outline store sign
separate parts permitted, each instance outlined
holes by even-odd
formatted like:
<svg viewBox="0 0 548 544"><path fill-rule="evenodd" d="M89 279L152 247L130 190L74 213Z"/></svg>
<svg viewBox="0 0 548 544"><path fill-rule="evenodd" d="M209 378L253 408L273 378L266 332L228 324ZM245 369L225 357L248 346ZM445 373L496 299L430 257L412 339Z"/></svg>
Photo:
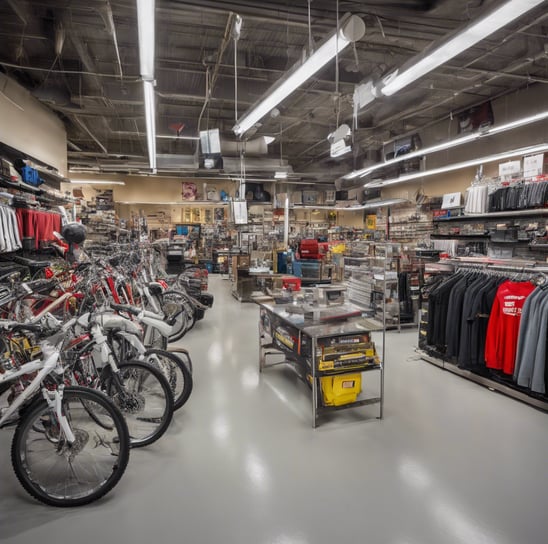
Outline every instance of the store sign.
<svg viewBox="0 0 548 544"><path fill-rule="evenodd" d="M532 178L543 174L544 162L544 154L538 154L536 155L526 156L524 159L524 168L523 166L524 174L524 178Z"/></svg>
<svg viewBox="0 0 548 544"><path fill-rule="evenodd" d="M461 195L460 191L455 193L444 194L443 197L441 209L447 209L456 208L461 206Z"/></svg>
<svg viewBox="0 0 548 544"><path fill-rule="evenodd" d="M371 214L366 216L366 229L371 230L376 230L376 221L377 217L375 214Z"/></svg>
<svg viewBox="0 0 548 544"><path fill-rule="evenodd" d="M515 161L510 161L500 164L499 165L499 176L503 182L511 179L514 175L519 175L521 171L521 160Z"/></svg>

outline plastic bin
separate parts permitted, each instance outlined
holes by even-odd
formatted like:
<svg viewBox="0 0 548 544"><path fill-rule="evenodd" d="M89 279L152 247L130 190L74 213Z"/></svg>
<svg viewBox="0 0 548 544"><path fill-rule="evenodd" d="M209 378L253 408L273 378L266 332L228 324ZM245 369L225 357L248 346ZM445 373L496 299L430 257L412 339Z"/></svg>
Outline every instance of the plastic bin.
<svg viewBox="0 0 548 544"><path fill-rule="evenodd" d="M282 280L282 287L287 289L293 291L293 292L300 291L301 287L301 279L296 277L283 277Z"/></svg>
<svg viewBox="0 0 548 544"><path fill-rule="evenodd" d="M348 373L344 374L324 377L320 378L323 401L326 406L339 406L351 403L356 401L357 397L361 391L361 373Z"/></svg>

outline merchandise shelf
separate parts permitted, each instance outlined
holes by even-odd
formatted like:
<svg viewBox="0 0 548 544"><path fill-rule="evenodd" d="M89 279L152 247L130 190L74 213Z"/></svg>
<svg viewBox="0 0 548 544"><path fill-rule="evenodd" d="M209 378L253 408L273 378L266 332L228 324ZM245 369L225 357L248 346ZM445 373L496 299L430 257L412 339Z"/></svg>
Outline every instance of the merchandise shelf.
<svg viewBox="0 0 548 544"><path fill-rule="evenodd" d="M260 373L267 368L281 364L290 364L302 380L310 385L312 392L312 426L316 428L319 415L344 409L379 404L379 419L383 417L384 391L384 354L385 338L382 323L363 317L361 309L349 303L321 308L305 308L305 314L291 312L288 304L279 304L258 300L260 308L259 333L259 344L260 348L259 367ZM358 374L366 373L379 370L380 378L379 396L367 397L361 396L356 390L356 396L343 404L328 405L323 399L322 390L322 381L330 378L353 379ZM371 337L374 331L382 331L382 356L379 356ZM268 355L284 355L283 362L266 363ZM329 369L320 369L321 365L329 364L340 365Z"/></svg>

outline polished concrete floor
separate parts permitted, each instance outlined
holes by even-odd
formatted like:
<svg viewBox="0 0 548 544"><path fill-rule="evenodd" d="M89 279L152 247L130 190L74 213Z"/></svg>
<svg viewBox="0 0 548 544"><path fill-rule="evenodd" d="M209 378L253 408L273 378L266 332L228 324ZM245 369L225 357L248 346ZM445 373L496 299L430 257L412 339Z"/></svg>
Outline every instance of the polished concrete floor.
<svg viewBox="0 0 548 544"><path fill-rule="evenodd" d="M178 412L165 438L148 448L132 451L129 469L120 484L102 501L79 509L53 509L36 503L19 487L8 460L12 430L0 430L0 541L7 543L52 542L99 543L290 544L357 543L388 544L545 544L548 540L548 415L420 361L414 355L415 331L387 334L386 394L385 419L376 420L376 406L341 412L321 420L319 428L312 430L310 392L285 365L258 373L257 306L237 303L229 294L229 281L212 276L209 287L216 297L215 306L182 342L194 358L195 389L187 405ZM374 392L378 375L366 374L365 389Z"/></svg>

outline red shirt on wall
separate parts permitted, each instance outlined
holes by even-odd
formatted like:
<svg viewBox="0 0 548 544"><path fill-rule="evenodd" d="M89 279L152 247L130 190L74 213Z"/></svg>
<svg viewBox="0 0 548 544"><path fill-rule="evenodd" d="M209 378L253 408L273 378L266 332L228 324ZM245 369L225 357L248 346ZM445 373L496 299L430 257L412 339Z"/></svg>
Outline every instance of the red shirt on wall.
<svg viewBox="0 0 548 544"><path fill-rule="evenodd" d="M489 320L487 331L485 354L486 366L493 369L501 370L506 374L513 374L520 323L523 305L527 297L536 287L530 282L514 282L509 280L502 283L498 289Z"/></svg>

